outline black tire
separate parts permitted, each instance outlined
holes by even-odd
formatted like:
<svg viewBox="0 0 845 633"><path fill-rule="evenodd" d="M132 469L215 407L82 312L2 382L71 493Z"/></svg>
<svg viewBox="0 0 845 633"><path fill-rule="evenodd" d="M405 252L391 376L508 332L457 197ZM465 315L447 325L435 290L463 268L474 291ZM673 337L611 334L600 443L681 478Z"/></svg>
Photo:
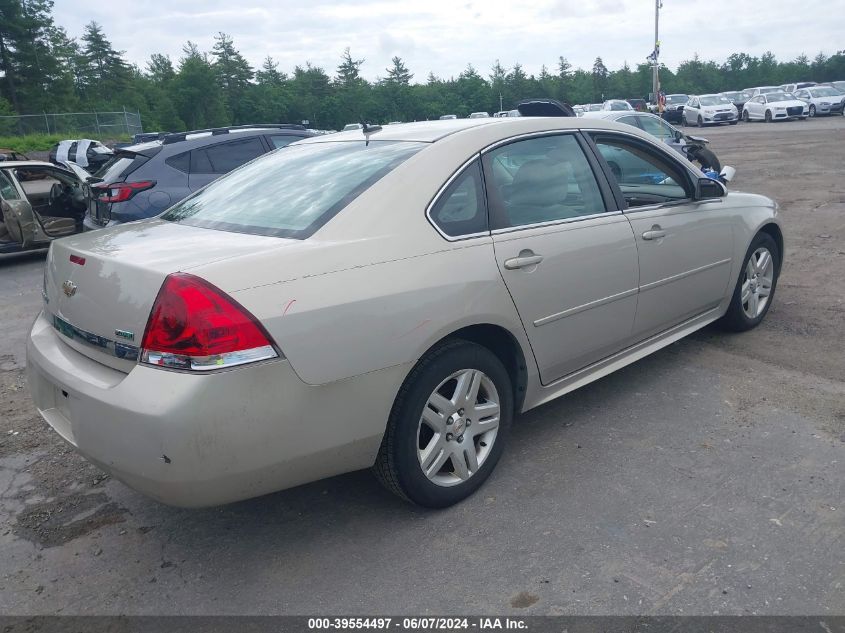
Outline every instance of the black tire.
<svg viewBox="0 0 845 633"><path fill-rule="evenodd" d="M766 110L764 118L765 122L769 123L773 122L773 119L772 114L770 110Z"/></svg>
<svg viewBox="0 0 845 633"><path fill-rule="evenodd" d="M736 121L732 121L728 124L733 125L738 125L736 124L740 121L737 120Z"/></svg>
<svg viewBox="0 0 845 633"><path fill-rule="evenodd" d="M769 234L761 232L756 235L748 249L743 260L742 265L727 312L719 321L719 325L724 329L736 332L747 331L757 326L763 320L772 304L775 294L781 266L780 253L775 241ZM771 292L762 313L754 319L748 317L743 310L741 299L741 291L745 278L745 272L748 261L754 252L762 246L766 247L772 255L774 269Z"/></svg>
<svg viewBox="0 0 845 633"><path fill-rule="evenodd" d="M702 128L704 127L703 120L700 114L697 118L697 127Z"/></svg>
<svg viewBox="0 0 845 633"><path fill-rule="evenodd" d="M694 161L698 163L702 170L711 169L717 172L721 172L722 167L720 162L716 155L710 150L706 148L702 148L696 153Z"/></svg>
<svg viewBox="0 0 845 633"><path fill-rule="evenodd" d="M816 108L814 104L811 104L809 108L809 112L808 113L809 117L815 117L816 115Z"/></svg>
<svg viewBox="0 0 845 633"><path fill-rule="evenodd" d="M455 339L438 346L418 362L401 387L392 408L387 427L373 471L381 483L389 490L405 500L428 508L441 508L450 506L468 497L480 487L491 473L503 452L513 415L513 392L510 376L500 360L487 348L465 340ZM492 380L499 395L500 407L498 432L489 453L477 472L461 483L446 487L430 481L422 470L417 453L418 429L421 414L430 396L442 381L460 369L479 369Z"/></svg>
<svg viewBox="0 0 845 633"><path fill-rule="evenodd" d="M750 117L748 111L744 110L743 109L742 115L743 122L750 123Z"/></svg>

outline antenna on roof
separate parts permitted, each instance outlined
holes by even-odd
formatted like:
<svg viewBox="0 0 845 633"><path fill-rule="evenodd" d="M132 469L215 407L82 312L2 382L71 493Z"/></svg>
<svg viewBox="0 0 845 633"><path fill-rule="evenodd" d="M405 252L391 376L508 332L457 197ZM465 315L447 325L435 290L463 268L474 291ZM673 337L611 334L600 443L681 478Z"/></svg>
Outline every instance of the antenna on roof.
<svg viewBox="0 0 845 633"><path fill-rule="evenodd" d="M365 146L368 146L369 142L369 136L374 133L379 131L383 128L379 125L369 125L368 123L361 121L362 131L365 136Z"/></svg>

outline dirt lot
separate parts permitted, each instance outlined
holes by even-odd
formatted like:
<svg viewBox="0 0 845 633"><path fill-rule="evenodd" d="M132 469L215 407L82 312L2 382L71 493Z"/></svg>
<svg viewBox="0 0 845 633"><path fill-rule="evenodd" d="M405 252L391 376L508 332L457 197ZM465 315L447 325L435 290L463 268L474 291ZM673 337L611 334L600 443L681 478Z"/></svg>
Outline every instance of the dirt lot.
<svg viewBox="0 0 845 633"><path fill-rule="evenodd" d="M507 455L480 494L455 508L435 513L411 508L382 491L367 473L357 473L219 509L187 511L159 506L112 480L69 450L37 417L26 391L22 340L39 306L43 253L0 260L0 614L184 613L456 613L587 614L591 613L774 614L845 613L845 196L845 117L794 123L746 124L703 131L723 163L739 168L732 188L765 194L779 201L786 232L786 262L772 309L760 329L732 336L710 327L641 362L518 419Z"/></svg>

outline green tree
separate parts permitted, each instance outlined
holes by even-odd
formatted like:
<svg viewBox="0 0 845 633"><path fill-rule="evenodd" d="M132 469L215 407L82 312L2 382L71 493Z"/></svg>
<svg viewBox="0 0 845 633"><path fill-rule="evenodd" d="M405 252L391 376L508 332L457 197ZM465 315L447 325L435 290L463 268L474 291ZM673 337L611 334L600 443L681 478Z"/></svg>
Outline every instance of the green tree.
<svg viewBox="0 0 845 633"><path fill-rule="evenodd" d="M172 83L172 98L179 117L189 129L200 129L208 127L227 125L229 121L220 89L217 83L215 72L206 55L200 52L195 43L189 41L183 48L184 56L180 60L177 74Z"/></svg>
<svg viewBox="0 0 845 633"><path fill-rule="evenodd" d="M592 68L593 100L595 102L600 102L605 100L606 98L608 79L608 70L602 61L601 57L597 57Z"/></svg>
<svg viewBox="0 0 845 633"><path fill-rule="evenodd" d="M248 112L254 108L252 101L248 97L250 82L254 75L254 71L246 60L235 47L232 38L221 31L215 38L215 43L210 54L215 58L213 65L215 78L222 92L222 98L230 118L235 124L246 122Z"/></svg>

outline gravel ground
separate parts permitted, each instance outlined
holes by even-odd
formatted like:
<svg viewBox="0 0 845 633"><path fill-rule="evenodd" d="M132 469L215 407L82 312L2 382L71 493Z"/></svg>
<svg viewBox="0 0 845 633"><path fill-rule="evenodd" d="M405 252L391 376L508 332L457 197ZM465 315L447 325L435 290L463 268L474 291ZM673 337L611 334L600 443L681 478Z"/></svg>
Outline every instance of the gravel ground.
<svg viewBox="0 0 845 633"><path fill-rule="evenodd" d="M732 189L762 193L779 200L786 233L786 260L773 307L761 328L734 336L710 327L624 370L517 419L508 450L493 477L476 496L454 508L436 512L413 509L381 490L367 472L355 473L223 508L188 511L161 506L124 487L78 457L38 419L25 388L23 339L39 305L44 253L0 258L0 610L0 614L381 613L648 614L845 614L845 274L845 117L794 123L746 124L702 131L723 163L739 168Z"/></svg>

